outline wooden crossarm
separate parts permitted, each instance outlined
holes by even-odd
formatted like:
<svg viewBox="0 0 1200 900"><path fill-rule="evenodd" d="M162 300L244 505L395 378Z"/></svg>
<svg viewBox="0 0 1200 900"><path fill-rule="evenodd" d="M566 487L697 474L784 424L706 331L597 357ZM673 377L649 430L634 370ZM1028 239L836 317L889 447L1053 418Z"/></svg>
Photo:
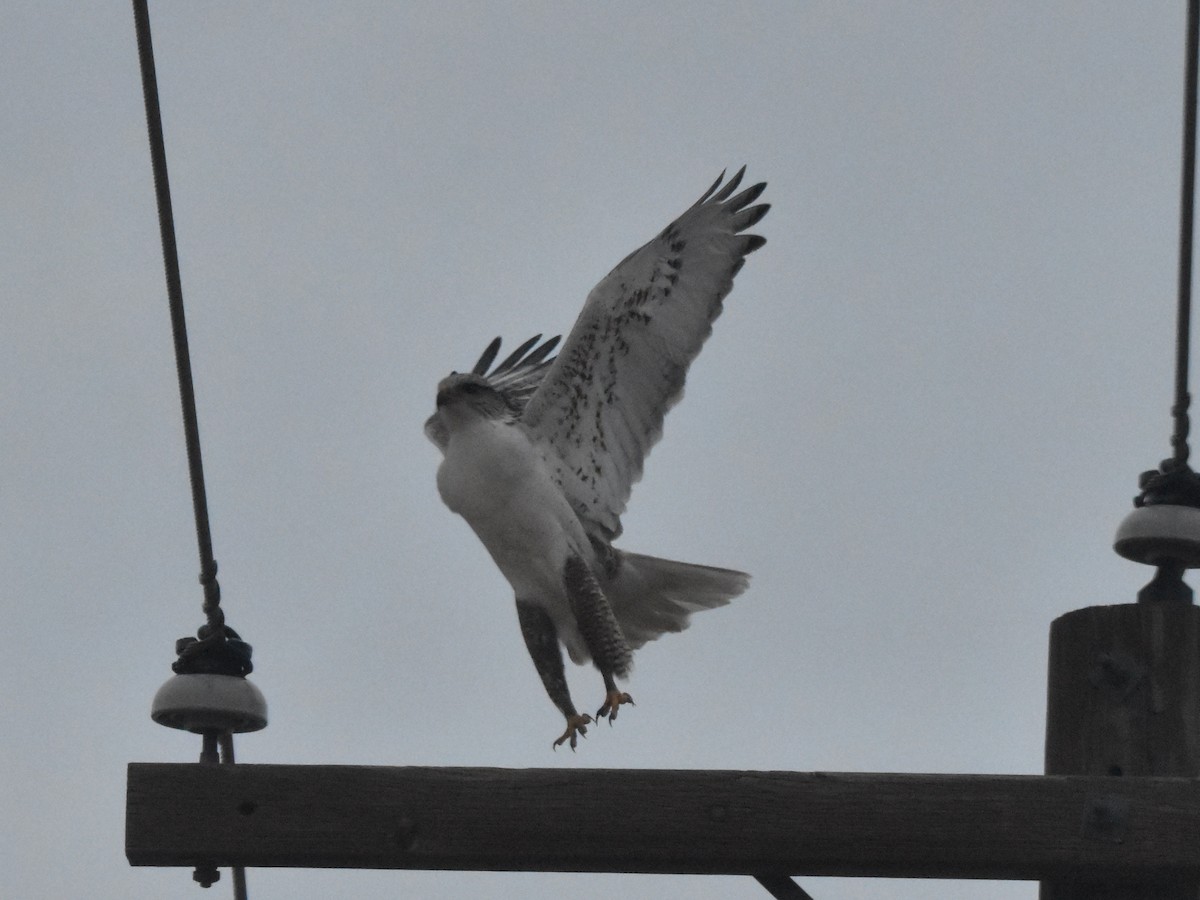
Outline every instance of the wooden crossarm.
<svg viewBox="0 0 1200 900"><path fill-rule="evenodd" d="M1184 778L978 775L865 774L733 771L613 770L165 764L134 763L128 770L126 853L133 865L191 866L201 862L247 866L864 876L895 877L1200 882L1200 782Z"/></svg>

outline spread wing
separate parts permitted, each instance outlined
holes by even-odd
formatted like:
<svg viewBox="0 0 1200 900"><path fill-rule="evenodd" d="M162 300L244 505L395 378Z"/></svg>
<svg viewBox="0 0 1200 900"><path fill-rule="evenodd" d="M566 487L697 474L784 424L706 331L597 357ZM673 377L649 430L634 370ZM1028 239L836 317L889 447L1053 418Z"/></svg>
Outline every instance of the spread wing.
<svg viewBox="0 0 1200 900"><path fill-rule="evenodd" d="M554 452L546 454L566 495L593 536L611 540L621 533L620 520L632 486L641 476L645 456L659 438L665 413L681 396L687 370L706 339L746 255L765 244L761 236L742 234L768 213L768 204L752 205L766 187L762 182L735 194L745 167L722 187L723 174L698 201L654 239L627 257L592 290L558 357L543 376L521 417L533 437Z"/></svg>

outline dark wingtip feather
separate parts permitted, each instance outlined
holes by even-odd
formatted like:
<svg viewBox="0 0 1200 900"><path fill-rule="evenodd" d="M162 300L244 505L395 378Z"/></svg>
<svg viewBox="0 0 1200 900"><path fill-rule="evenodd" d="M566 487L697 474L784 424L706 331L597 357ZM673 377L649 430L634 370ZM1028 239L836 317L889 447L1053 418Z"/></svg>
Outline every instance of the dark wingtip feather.
<svg viewBox="0 0 1200 900"><path fill-rule="evenodd" d="M770 208L770 204L762 204L741 211L732 222L733 228L737 233L751 227L761 220L767 213Z"/></svg>
<svg viewBox="0 0 1200 900"><path fill-rule="evenodd" d="M537 334L523 343L514 351L501 363L496 367L492 374L498 374L507 371L520 362L522 357L535 345L540 341L542 334Z"/></svg>
<svg viewBox="0 0 1200 900"><path fill-rule="evenodd" d="M725 177L726 172L724 169L713 183L696 202L693 207L698 206L708 201L721 184Z"/></svg>
<svg viewBox="0 0 1200 900"><path fill-rule="evenodd" d="M501 339L498 335L487 347L474 367L472 373L481 376L486 374L488 369L498 353L501 345Z"/></svg>
<svg viewBox="0 0 1200 900"><path fill-rule="evenodd" d="M726 201L733 193L740 184L745 172L746 167L743 165L723 188L718 193L711 197L711 202L718 203Z"/></svg>
<svg viewBox="0 0 1200 900"><path fill-rule="evenodd" d="M757 235L747 235L742 250L742 255L747 255L762 247L768 241L764 237Z"/></svg>
<svg viewBox="0 0 1200 900"><path fill-rule="evenodd" d="M532 366L539 364L546 359L559 343L561 339L561 334L548 340L541 346L534 350L524 362L525 365Z"/></svg>
<svg viewBox="0 0 1200 900"><path fill-rule="evenodd" d="M727 206L734 211L739 211L754 201L762 194L766 187L766 182L760 182L748 188L736 196L729 200Z"/></svg>

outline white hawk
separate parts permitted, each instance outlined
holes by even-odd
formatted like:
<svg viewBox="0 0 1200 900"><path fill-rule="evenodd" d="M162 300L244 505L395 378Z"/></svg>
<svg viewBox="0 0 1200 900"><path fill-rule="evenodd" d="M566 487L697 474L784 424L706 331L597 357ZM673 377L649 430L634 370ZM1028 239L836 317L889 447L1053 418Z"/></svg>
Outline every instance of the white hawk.
<svg viewBox="0 0 1200 900"><path fill-rule="evenodd" d="M452 373L438 384L435 412L424 429L444 455L436 477L444 504L466 519L513 588L521 631L547 693L566 719L566 730L553 744L575 743L593 719L577 712L567 688L560 643L577 665L591 660L602 675L607 694L596 716L615 720L620 704L633 702L614 682L629 674L633 651L664 633L684 630L691 613L724 605L747 588L749 576L737 571L666 560L614 548L631 487L641 477L644 458L660 436L664 414L681 396L688 367L699 352L746 256L766 243L763 237L744 233L767 214L768 204L753 205L766 187L762 182L737 193L745 167L725 184L723 174L700 199L650 242L628 256L593 289L557 358L550 357L559 339L530 338L493 369L501 341L496 337L470 373Z"/></svg>

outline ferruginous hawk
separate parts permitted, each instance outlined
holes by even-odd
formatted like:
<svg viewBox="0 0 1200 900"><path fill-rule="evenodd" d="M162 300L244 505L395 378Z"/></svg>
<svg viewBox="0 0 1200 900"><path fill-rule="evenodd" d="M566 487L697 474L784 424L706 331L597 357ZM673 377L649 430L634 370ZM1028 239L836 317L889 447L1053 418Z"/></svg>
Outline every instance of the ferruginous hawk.
<svg viewBox="0 0 1200 900"><path fill-rule="evenodd" d="M514 590L521 633L549 697L566 718L566 729L553 746L569 742L572 749L593 718L576 710L567 688L560 643L577 665L591 660L604 678L605 698L596 715L614 721L621 704L633 702L614 682L629 675L633 651L664 633L684 630L691 613L724 605L747 588L749 576L737 571L666 560L614 548L632 484L641 477L644 458L660 436L664 414L681 397L687 369L700 350L746 256L766 243L763 237L743 233L762 219L770 206L756 203L765 182L737 192L745 168L725 184L721 175L702 197L654 239L627 257L593 289L557 358L551 355L559 340L529 339L493 369L501 338L492 341L470 373L452 373L438 384L435 413L426 421L425 432L444 454L436 481L444 504L466 519Z"/></svg>

